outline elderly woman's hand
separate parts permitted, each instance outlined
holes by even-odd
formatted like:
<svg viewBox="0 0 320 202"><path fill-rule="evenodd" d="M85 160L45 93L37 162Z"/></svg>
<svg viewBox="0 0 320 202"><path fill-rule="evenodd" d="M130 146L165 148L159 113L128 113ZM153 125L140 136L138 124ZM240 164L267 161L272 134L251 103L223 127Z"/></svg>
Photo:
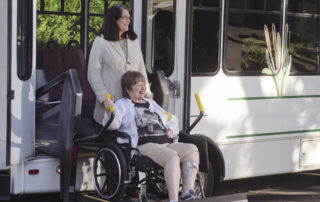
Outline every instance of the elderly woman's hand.
<svg viewBox="0 0 320 202"><path fill-rule="evenodd" d="M167 137L172 138L174 138L173 130L169 129L167 129L166 133Z"/></svg>
<svg viewBox="0 0 320 202"><path fill-rule="evenodd" d="M153 95L149 93L146 93L145 96L145 98L153 100L151 99L153 99Z"/></svg>
<svg viewBox="0 0 320 202"><path fill-rule="evenodd" d="M114 103L112 99L106 98L105 99L103 102L104 106L107 111L109 116L110 116L111 112L109 110L110 107L114 105Z"/></svg>

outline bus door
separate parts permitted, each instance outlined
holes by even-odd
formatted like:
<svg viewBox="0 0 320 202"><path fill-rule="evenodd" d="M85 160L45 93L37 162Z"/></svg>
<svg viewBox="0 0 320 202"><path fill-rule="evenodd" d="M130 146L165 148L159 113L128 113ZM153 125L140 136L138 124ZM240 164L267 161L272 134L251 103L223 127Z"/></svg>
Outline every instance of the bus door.
<svg viewBox="0 0 320 202"><path fill-rule="evenodd" d="M145 60L146 68L149 76L149 81L153 81L153 77L161 70L166 79L167 87L169 94L169 99L166 104L162 105L162 107L175 114L181 121L182 115L183 99L184 67L184 46L185 42L184 38L185 20L185 14L183 9L177 9L178 7L182 7L186 3L183 1L167 0L162 0L158 1L143 1L142 24L144 26L142 34L142 49ZM153 92L155 97L159 92Z"/></svg>
<svg viewBox="0 0 320 202"><path fill-rule="evenodd" d="M9 160L10 154L9 150L10 148L10 144L8 144L7 140L10 141L7 137L7 129L9 124L7 114L7 109L10 110L8 103L7 96L9 89L9 82L10 80L8 76L9 68L10 64L9 60L10 56L10 48L9 38L10 32L8 31L9 25L8 21L9 17L9 1L2 1L0 5L0 25L2 28L0 30L0 85L1 90L0 91L0 121L1 125L0 130L0 170L7 168L7 160Z"/></svg>
<svg viewBox="0 0 320 202"><path fill-rule="evenodd" d="M12 32L10 37L11 39L11 52L12 56L10 61L11 65L11 78L11 94L12 98L11 105L11 115L10 119L11 125L11 132L10 136L11 140L11 164L14 164L30 158L34 156L35 146L35 76L34 72L35 62L35 24L36 26L35 16L36 1L22 1L15 0L11 1L7 1L12 3L12 8L10 11L12 14L12 21L11 25ZM1 74L2 77L5 74Z"/></svg>

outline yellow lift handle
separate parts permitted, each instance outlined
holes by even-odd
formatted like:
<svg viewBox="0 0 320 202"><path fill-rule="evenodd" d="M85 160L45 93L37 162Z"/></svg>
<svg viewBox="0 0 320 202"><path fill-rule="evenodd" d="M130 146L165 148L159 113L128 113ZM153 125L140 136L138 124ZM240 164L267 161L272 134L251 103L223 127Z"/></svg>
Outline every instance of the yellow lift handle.
<svg viewBox="0 0 320 202"><path fill-rule="evenodd" d="M110 106L109 108L109 112L114 112L115 108L114 110L114 106ZM111 99L111 97L109 93L105 94L105 97Z"/></svg>
<svg viewBox="0 0 320 202"><path fill-rule="evenodd" d="M196 102L197 100L198 107L201 113L202 112L204 111L200 98L200 97L198 93L196 93L195 96Z"/></svg>

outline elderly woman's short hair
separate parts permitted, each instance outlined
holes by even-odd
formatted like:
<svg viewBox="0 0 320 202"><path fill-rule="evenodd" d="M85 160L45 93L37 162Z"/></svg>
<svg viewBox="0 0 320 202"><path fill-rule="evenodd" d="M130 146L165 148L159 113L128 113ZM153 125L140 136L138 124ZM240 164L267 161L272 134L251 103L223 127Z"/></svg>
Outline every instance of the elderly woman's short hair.
<svg viewBox="0 0 320 202"><path fill-rule="evenodd" d="M135 71L126 71L128 72L124 73L121 79L121 86L123 94L124 97L129 98L129 96L127 92L127 90L131 90L132 86L139 82L140 81L145 82L146 80L142 73Z"/></svg>

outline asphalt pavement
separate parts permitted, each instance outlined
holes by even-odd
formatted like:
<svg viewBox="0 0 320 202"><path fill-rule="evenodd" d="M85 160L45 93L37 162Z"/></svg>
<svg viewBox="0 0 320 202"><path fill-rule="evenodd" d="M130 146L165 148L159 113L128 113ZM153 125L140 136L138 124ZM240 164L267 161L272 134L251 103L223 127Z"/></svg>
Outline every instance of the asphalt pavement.
<svg viewBox="0 0 320 202"><path fill-rule="evenodd" d="M320 201L320 170L315 171L299 173L278 175L270 176L248 179L233 181L225 181L217 188L215 192L214 197L211 197L209 201L236 202L243 202L248 201L252 202L267 201L292 202L299 201Z"/></svg>

